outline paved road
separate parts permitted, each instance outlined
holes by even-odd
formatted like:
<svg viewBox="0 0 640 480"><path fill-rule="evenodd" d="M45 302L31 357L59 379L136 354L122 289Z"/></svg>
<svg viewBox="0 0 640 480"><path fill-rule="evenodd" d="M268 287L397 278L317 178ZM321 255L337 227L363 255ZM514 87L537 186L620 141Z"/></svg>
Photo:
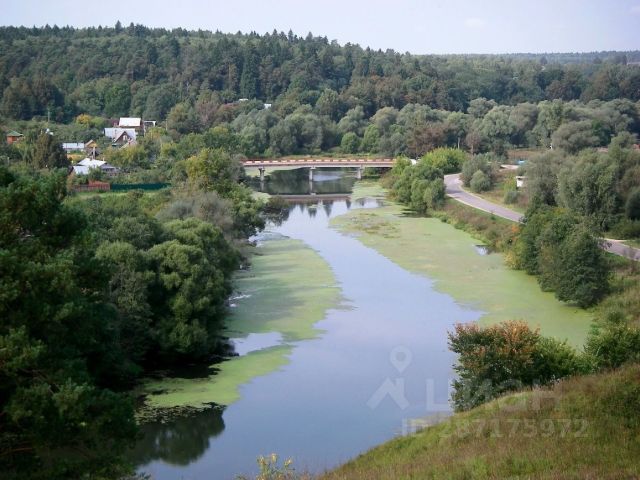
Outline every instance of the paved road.
<svg viewBox="0 0 640 480"><path fill-rule="evenodd" d="M446 194L450 197L455 199L460 202L472 207L518 223L522 220L523 215L505 207L491 202L481 198L463 189L460 174L451 174L445 176Z"/></svg>
<svg viewBox="0 0 640 480"><path fill-rule="evenodd" d="M512 221L519 222L523 219L523 215L505 207L491 202L481 198L463 189L460 174L451 174L445 176L446 195L464 204ZM605 239L603 247L607 252L636 261L640 261L640 249L628 246L617 240Z"/></svg>

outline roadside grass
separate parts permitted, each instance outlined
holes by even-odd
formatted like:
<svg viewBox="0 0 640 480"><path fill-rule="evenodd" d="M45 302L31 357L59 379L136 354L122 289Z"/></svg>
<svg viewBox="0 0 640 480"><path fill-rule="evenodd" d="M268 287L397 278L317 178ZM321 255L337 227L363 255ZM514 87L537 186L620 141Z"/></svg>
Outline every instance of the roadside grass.
<svg viewBox="0 0 640 480"><path fill-rule="evenodd" d="M640 470L640 365L629 365L616 371L566 379L549 389L539 389L512 394L467 412L456 414L444 422L409 436L398 438L373 449L333 471L319 477L324 480L358 480L383 478L404 479L493 479L515 478L558 479L594 479L635 478Z"/></svg>
<svg viewBox="0 0 640 480"><path fill-rule="evenodd" d="M567 341L577 349L583 345L590 329L593 313L559 302L551 292L542 292L535 278L507 267L501 254L480 255L474 246L484 241L495 245L508 240L513 223L453 202L448 202L443 214L453 224L459 225L459 230L436 218L427 218L410 215L398 204L386 200L386 206L375 209L357 209L331 220L333 228L357 237L362 243L376 250L403 268L433 279L437 290L449 294L462 305L486 312L480 319L481 326L516 319L525 321L533 328L540 328L541 334ZM353 198L373 197L380 198L385 192L378 184L357 182ZM480 241L463 231L463 227L485 239Z"/></svg>
<svg viewBox="0 0 640 480"><path fill-rule="evenodd" d="M300 241L289 239L268 240L253 253L251 268L239 273L236 278L236 292L247 296L234 300L238 307L233 308L227 322L227 334L231 337L245 337L250 333L281 332L284 344L230 358L214 366L216 373L204 378L173 378L151 379L146 380L137 393L146 397L139 413L140 419L153 418L158 411L208 408L211 404L228 405L239 399L239 387L256 377L270 373L287 364L292 347L289 342L313 338L320 332L313 325L324 318L327 309L338 306L340 301L340 292L331 269L317 253Z"/></svg>
<svg viewBox="0 0 640 480"><path fill-rule="evenodd" d="M516 174L517 174L515 170L499 170L496 175L496 179L491 189L487 191L478 193L472 191L466 187L462 187L471 193L487 200L515 211L523 214L526 212L528 200L525 192L522 188L518 190L518 201L515 203L507 203L504 201L505 193L505 186L507 182L515 178Z"/></svg>

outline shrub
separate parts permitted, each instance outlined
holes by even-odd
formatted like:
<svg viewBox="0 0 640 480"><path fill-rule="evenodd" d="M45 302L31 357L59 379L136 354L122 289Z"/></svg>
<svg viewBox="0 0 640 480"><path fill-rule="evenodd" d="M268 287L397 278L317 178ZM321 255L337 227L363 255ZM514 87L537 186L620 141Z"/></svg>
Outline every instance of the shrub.
<svg viewBox="0 0 640 480"><path fill-rule="evenodd" d="M422 157L422 161L425 162L435 168L440 170L445 174L453 173L460 171L462 165L466 158L465 154L462 150L451 148L437 148L426 154Z"/></svg>
<svg viewBox="0 0 640 480"><path fill-rule="evenodd" d="M504 203L509 204L515 204L518 202L519 198L519 192L515 190L507 190L503 198Z"/></svg>
<svg viewBox="0 0 640 480"><path fill-rule="evenodd" d="M585 349L586 352L592 359L596 368L616 368L627 362L640 360L640 329L629 326L624 322L609 323L604 326L597 326L589 335Z"/></svg>
<svg viewBox="0 0 640 480"><path fill-rule="evenodd" d="M640 188L637 188L632 191L627 200L625 207L625 212L628 219L635 220L640 220Z"/></svg>
<svg viewBox="0 0 640 480"><path fill-rule="evenodd" d="M511 321L483 328L475 324L457 325L454 333L449 333L449 345L452 351L458 354L458 363L453 367L460 377L454 383L454 392L452 398L456 410L467 410L509 392L515 391L527 386L542 385L548 384L559 379L585 370L584 365L576 351L565 343L552 339L541 337L537 330L533 331L524 322Z"/></svg>
<svg viewBox="0 0 640 480"><path fill-rule="evenodd" d="M471 179L470 186L472 190L477 193L489 190L491 187L491 182L489 176L481 170L477 170L473 175Z"/></svg>

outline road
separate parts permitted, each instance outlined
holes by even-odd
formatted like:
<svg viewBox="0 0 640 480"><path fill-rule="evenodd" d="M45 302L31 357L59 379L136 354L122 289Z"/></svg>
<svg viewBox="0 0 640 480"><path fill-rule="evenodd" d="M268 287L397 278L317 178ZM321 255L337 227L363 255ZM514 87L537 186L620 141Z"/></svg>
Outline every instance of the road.
<svg viewBox="0 0 640 480"><path fill-rule="evenodd" d="M486 200L475 195L463 189L460 174L451 174L444 177L446 189L446 195L462 203L472 207L515 222L521 222L523 215L510 209ZM636 261L640 261L640 249L629 246L624 244L618 240L604 239L603 247L607 252Z"/></svg>

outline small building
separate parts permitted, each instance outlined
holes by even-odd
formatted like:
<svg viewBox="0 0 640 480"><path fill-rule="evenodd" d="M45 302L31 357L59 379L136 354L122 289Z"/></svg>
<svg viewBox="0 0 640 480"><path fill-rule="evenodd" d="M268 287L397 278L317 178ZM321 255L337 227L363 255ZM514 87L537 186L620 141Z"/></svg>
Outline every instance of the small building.
<svg viewBox="0 0 640 480"><path fill-rule="evenodd" d="M70 143L62 143L62 147L66 153L83 151L85 148L85 144L80 142L76 143L72 142Z"/></svg>
<svg viewBox="0 0 640 480"><path fill-rule="evenodd" d="M111 128L105 128L104 130L105 136L111 138L112 146L117 147L136 143L137 133L135 129L131 128L125 128L127 129L115 127Z"/></svg>
<svg viewBox="0 0 640 480"><path fill-rule="evenodd" d="M104 173L111 176L120 172L118 168L107 163L107 162L90 158L86 158L73 166L73 172L77 175L88 175L92 169L100 169Z"/></svg>
<svg viewBox="0 0 640 480"><path fill-rule="evenodd" d="M84 148L85 153L92 158L95 158L98 153L98 145L96 141L92 139L91 141L85 143Z"/></svg>
<svg viewBox="0 0 640 480"><path fill-rule="evenodd" d="M7 133L6 138L7 144L11 145L12 144L21 141L24 137L24 135L16 131L11 131Z"/></svg>
<svg viewBox="0 0 640 480"><path fill-rule="evenodd" d="M516 188L521 188L525 186L526 178L526 176L516 176Z"/></svg>
<svg viewBox="0 0 640 480"><path fill-rule="evenodd" d="M134 129L139 132L142 128L142 119L138 117L120 117L117 127L125 129Z"/></svg>
<svg viewBox="0 0 640 480"><path fill-rule="evenodd" d="M153 128L155 127L157 122L153 120L144 120L143 123L143 133L147 134L146 133L148 129Z"/></svg>

